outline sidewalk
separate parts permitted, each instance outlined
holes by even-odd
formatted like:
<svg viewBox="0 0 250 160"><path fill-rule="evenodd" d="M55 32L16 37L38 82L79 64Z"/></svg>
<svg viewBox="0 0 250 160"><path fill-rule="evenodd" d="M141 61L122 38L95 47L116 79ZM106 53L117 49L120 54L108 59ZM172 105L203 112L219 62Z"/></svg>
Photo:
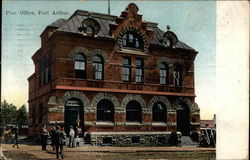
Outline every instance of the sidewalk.
<svg viewBox="0 0 250 160"><path fill-rule="evenodd" d="M181 153L188 152L192 154L197 153L213 153L215 152L215 148L193 148L171 147L115 147L107 146L103 147L97 146L83 146L85 147L69 148L64 148L65 159L82 159L86 158L86 160L88 156L96 157L100 156L100 157L104 156L113 155L123 155L130 154L128 155L137 154L149 154L150 152L153 154L165 154L170 152ZM41 146L37 145L29 145L21 144L19 145L20 149L16 149L12 148L12 144L2 144L3 153L5 151L15 151L19 152L26 153L33 155L38 159L55 159L55 153L50 145L47 146L47 152L42 152L41 150Z"/></svg>

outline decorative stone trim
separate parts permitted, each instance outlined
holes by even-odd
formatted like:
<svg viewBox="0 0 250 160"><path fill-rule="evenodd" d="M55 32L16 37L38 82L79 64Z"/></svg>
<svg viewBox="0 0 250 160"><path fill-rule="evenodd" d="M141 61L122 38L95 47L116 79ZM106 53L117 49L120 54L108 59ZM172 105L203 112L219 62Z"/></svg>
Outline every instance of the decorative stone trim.
<svg viewBox="0 0 250 160"><path fill-rule="evenodd" d="M167 122L167 126L176 126L178 124L175 122Z"/></svg>
<svg viewBox="0 0 250 160"><path fill-rule="evenodd" d="M195 103L191 102L189 98L185 97L178 97L172 105L174 109L178 109L182 106L179 105L181 101L182 102L186 103L189 107L191 112L193 112L198 109L199 111L198 105Z"/></svg>
<svg viewBox="0 0 250 160"><path fill-rule="evenodd" d="M167 110L167 112L171 109L171 105L168 99L166 98L168 97L162 96L156 96L152 97L148 105L149 108L152 114L153 107L155 103L160 102L164 104Z"/></svg>
<svg viewBox="0 0 250 160"><path fill-rule="evenodd" d="M51 113L64 113L64 107L62 106L54 108L48 108L48 112Z"/></svg>
<svg viewBox="0 0 250 160"><path fill-rule="evenodd" d="M141 35L144 46L143 51L146 52L148 51L148 47L149 47L146 35L145 34L145 33L137 28L133 27L126 27L126 28L122 30L119 34L119 36L117 40L118 47L118 51L119 50L121 51L123 47L122 46L122 38L124 34L128 32L132 32L137 33L140 37Z"/></svg>
<svg viewBox="0 0 250 160"><path fill-rule="evenodd" d="M109 134L118 135L140 135L138 134L152 135L152 134L155 135L155 134L158 135L170 134L172 133L168 131L166 132L89 132L90 135L111 135ZM179 133L180 135L180 132Z"/></svg>
<svg viewBox="0 0 250 160"><path fill-rule="evenodd" d="M89 113L90 111L90 103L87 97L88 96L85 96L82 92L78 91L68 91L66 92L65 92L63 96L60 98L59 99L59 103L61 106L65 106L66 101L72 98L76 98L80 100L82 100L80 101L84 104L83 105L84 112Z"/></svg>
<svg viewBox="0 0 250 160"><path fill-rule="evenodd" d="M200 123L198 122L190 122L191 125L200 125Z"/></svg>
<svg viewBox="0 0 250 160"><path fill-rule="evenodd" d="M131 94L127 94L127 96L123 98L122 102L121 103L121 109L122 107L125 113L126 111L126 107L129 102L133 100L137 101L141 106L142 108L142 114L146 114L151 113L149 107L146 106L146 102L144 100L141 96L142 95Z"/></svg>
<svg viewBox="0 0 250 160"><path fill-rule="evenodd" d="M96 124L96 122L88 121L84 121L84 126L95 126Z"/></svg>
<svg viewBox="0 0 250 160"><path fill-rule="evenodd" d="M125 124L125 122L115 122L115 125L120 126L124 126Z"/></svg>
<svg viewBox="0 0 250 160"><path fill-rule="evenodd" d="M49 99L48 103L46 104L49 105L59 105L57 103L56 96L51 96Z"/></svg>
<svg viewBox="0 0 250 160"><path fill-rule="evenodd" d="M122 113L126 112L122 109L124 108L119 107L120 105L119 101L117 99L113 94L109 93L98 93L93 99L91 105L91 111L92 113L96 113L97 108L97 104L102 100L105 99L109 100L113 103L115 112L118 113Z"/></svg>
<svg viewBox="0 0 250 160"><path fill-rule="evenodd" d="M165 57L160 57L157 61L157 68L160 69L160 64L163 63L168 64L168 65L170 69L173 65L173 64L177 63L183 66L184 64L184 60L182 59L172 59Z"/></svg>
<svg viewBox="0 0 250 160"><path fill-rule="evenodd" d="M96 126L114 126L114 123L112 122L96 122Z"/></svg>
<svg viewBox="0 0 250 160"><path fill-rule="evenodd" d="M152 122L152 126L166 126L168 125L164 122Z"/></svg>
<svg viewBox="0 0 250 160"><path fill-rule="evenodd" d="M71 51L69 55L70 60L74 61L75 57L76 54L79 53L83 53L87 60L88 61L93 61L93 56L97 55L101 55L105 63L108 63L108 58L107 54L104 50L100 49L96 49L91 51L83 47L74 47Z"/></svg>
<svg viewBox="0 0 250 160"><path fill-rule="evenodd" d="M69 54L69 58L73 61L75 60L75 55L78 53L82 53L86 56L87 60L89 57L92 57L92 55L89 50L83 47L77 47L79 46L75 47L74 47Z"/></svg>
<svg viewBox="0 0 250 160"><path fill-rule="evenodd" d="M64 121L48 121L49 124L54 124L52 125L57 124L64 124Z"/></svg>
<svg viewBox="0 0 250 160"><path fill-rule="evenodd" d="M144 125L142 123L138 122L125 122L125 125L130 126L139 126Z"/></svg>

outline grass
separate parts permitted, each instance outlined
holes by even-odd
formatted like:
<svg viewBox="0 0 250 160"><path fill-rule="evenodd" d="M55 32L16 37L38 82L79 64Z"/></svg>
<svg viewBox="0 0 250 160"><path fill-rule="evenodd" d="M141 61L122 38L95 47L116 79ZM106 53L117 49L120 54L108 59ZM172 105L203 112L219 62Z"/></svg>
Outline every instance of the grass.
<svg viewBox="0 0 250 160"><path fill-rule="evenodd" d="M3 153L6 158L13 160L35 160L36 158L34 156L27 153L24 153L20 151L4 151Z"/></svg>

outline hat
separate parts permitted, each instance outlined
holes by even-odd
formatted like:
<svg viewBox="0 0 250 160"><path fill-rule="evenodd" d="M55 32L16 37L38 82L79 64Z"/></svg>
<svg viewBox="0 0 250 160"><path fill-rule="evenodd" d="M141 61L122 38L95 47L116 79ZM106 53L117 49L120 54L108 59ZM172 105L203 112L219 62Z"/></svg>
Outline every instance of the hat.
<svg viewBox="0 0 250 160"><path fill-rule="evenodd" d="M69 128L73 128L73 126L69 126Z"/></svg>

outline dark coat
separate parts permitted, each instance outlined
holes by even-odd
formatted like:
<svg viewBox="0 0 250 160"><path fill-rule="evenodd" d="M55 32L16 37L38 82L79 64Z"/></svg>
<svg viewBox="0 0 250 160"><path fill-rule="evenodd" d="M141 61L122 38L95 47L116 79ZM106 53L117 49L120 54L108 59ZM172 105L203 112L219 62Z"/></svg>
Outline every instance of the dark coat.
<svg viewBox="0 0 250 160"><path fill-rule="evenodd" d="M55 137L54 136L55 140L54 138L54 144L57 145L63 145L64 143L65 136L64 135L62 131L58 130L57 129L54 133Z"/></svg>
<svg viewBox="0 0 250 160"><path fill-rule="evenodd" d="M49 133L50 137L51 135L51 140L54 145L56 137L55 131L57 130L51 130Z"/></svg>

